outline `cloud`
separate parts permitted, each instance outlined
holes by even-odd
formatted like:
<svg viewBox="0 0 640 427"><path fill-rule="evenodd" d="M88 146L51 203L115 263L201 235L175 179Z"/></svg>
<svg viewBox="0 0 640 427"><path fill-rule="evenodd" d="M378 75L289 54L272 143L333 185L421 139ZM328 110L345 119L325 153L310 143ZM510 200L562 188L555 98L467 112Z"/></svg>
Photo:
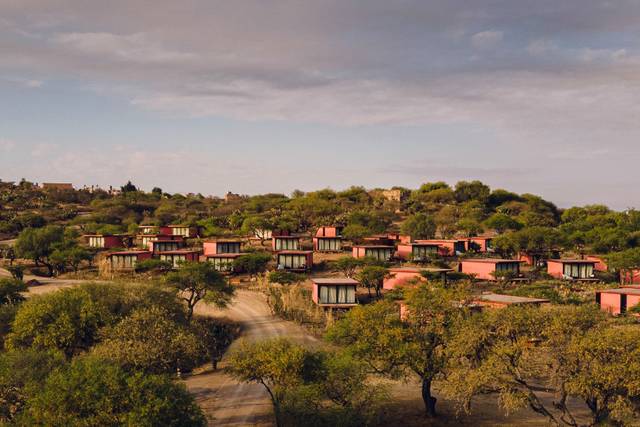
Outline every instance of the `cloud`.
<svg viewBox="0 0 640 427"><path fill-rule="evenodd" d="M474 34L471 38L471 42L474 47L478 49L488 49L494 47L502 41L504 35L502 31L484 31Z"/></svg>
<svg viewBox="0 0 640 427"><path fill-rule="evenodd" d="M54 152L59 146L57 144L49 143L37 143L32 147L30 152L33 157L42 157L46 156L50 158Z"/></svg>

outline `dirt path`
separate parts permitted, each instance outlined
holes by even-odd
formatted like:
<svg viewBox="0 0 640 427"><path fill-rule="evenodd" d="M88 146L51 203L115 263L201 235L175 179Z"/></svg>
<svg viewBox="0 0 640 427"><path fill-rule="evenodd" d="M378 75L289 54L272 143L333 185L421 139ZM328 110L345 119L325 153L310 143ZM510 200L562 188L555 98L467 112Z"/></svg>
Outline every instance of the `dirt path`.
<svg viewBox="0 0 640 427"><path fill-rule="evenodd" d="M220 371L216 372L210 370L187 377L185 383L207 416L210 425L221 426L273 426L273 414L271 402L261 385L240 383ZM239 290L233 304L225 310L221 310L202 305L196 308L197 314L219 317L223 316L243 324L242 340L258 340L284 336L310 347L319 346L318 340L296 324L275 318L271 313L263 295L258 292ZM219 367L225 367L224 357ZM237 346L237 339L231 347Z"/></svg>

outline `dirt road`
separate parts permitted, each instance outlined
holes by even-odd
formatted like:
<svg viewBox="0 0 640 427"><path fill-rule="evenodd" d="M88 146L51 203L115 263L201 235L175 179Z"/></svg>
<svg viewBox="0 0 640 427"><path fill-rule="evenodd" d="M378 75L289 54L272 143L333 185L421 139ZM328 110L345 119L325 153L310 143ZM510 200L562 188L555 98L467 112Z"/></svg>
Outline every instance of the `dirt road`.
<svg viewBox="0 0 640 427"><path fill-rule="evenodd" d="M187 377L185 382L189 391L193 394L208 418L210 425L221 426L245 426L249 425L268 426L273 425L273 414L271 402L261 385L240 383L219 371L215 372L210 370ZM293 323L278 319L272 316L263 295L258 292L239 290L233 304L223 311L202 305L195 310L199 314L220 317L227 317L244 325L241 339L258 340L284 336L310 347L319 345L318 340L304 331L301 327ZM224 357L220 366L226 365ZM232 344L233 348L239 341Z"/></svg>

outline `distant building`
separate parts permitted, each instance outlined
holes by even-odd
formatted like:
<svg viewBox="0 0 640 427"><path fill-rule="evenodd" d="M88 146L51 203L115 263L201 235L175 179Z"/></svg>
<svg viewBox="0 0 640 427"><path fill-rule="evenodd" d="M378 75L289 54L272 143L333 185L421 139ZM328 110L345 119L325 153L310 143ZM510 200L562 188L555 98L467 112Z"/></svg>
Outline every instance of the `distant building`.
<svg viewBox="0 0 640 427"><path fill-rule="evenodd" d="M242 243L241 241L233 240L218 240L205 242L203 244L204 255L231 254L237 254L241 253Z"/></svg>
<svg viewBox="0 0 640 427"><path fill-rule="evenodd" d="M177 240L153 240L148 242L148 250L154 254L158 254L161 252L174 251L179 249L183 247L184 242Z"/></svg>
<svg viewBox="0 0 640 427"><path fill-rule="evenodd" d="M389 201L400 202L402 202L406 197L406 191L405 191L401 189L390 189L388 190L382 190L382 194L385 199Z"/></svg>
<svg viewBox="0 0 640 427"><path fill-rule="evenodd" d="M40 187L44 190L72 190L74 189L72 184L70 183L42 183Z"/></svg>
<svg viewBox="0 0 640 427"><path fill-rule="evenodd" d="M463 239L417 239L416 242L426 244L435 244L439 246L443 249L444 253L450 256L466 252L467 248L467 241Z"/></svg>
<svg viewBox="0 0 640 427"><path fill-rule="evenodd" d="M459 264L459 272L471 275L478 279L491 281L496 280L495 274L501 272L511 272L516 276L520 274L520 265L521 261L517 260L513 260L488 258L483 259L477 258L462 259Z"/></svg>
<svg viewBox="0 0 640 427"><path fill-rule="evenodd" d="M349 308L357 305L356 293L356 289L359 284L357 281L349 278L314 278L312 281L313 287L312 298L313 302L322 307L341 308Z"/></svg>
<svg viewBox="0 0 640 427"><path fill-rule="evenodd" d="M547 273L557 279L576 280L588 280L594 278L594 272L596 261L576 259L565 259L551 260L551 259L547 261Z"/></svg>
<svg viewBox="0 0 640 427"><path fill-rule="evenodd" d="M286 250L291 251L300 250L300 238L296 236L273 235L272 238L272 251L279 251Z"/></svg>
<svg viewBox="0 0 640 427"><path fill-rule="evenodd" d="M226 253L222 254L205 254L201 256L201 261L210 263L214 266L215 270L222 272L233 272L235 259L243 255L242 253Z"/></svg>
<svg viewBox="0 0 640 427"><path fill-rule="evenodd" d="M596 291L595 299L601 310L606 311L612 314L616 315L625 313L629 309L640 304L640 287L622 287L620 288Z"/></svg>
<svg viewBox="0 0 640 427"><path fill-rule="evenodd" d="M368 257L373 258L380 261L389 261L393 258L395 247L387 245L354 245L352 248L352 256L355 258L363 258Z"/></svg>
<svg viewBox="0 0 640 427"><path fill-rule="evenodd" d="M171 263L174 268L178 268L180 264L188 261L193 262L199 262L200 252L199 250L185 249L177 249L175 250L170 250L166 251L158 252L158 257L161 261L165 261Z"/></svg>
<svg viewBox="0 0 640 427"><path fill-rule="evenodd" d="M230 203L228 202L236 201L242 199L242 196L238 194L234 193L233 193L229 191L224 197L225 202Z"/></svg>
<svg viewBox="0 0 640 427"><path fill-rule="evenodd" d="M318 229L314 238L313 239L314 250L320 252L338 252L342 250L342 240L341 235L342 231L342 227L336 226L323 226Z"/></svg>
<svg viewBox="0 0 640 427"><path fill-rule="evenodd" d="M492 237L483 237L477 236L479 237L471 237L467 239L467 250L474 252L486 253L487 252L492 252L493 250L491 245L492 241Z"/></svg>
<svg viewBox="0 0 640 427"><path fill-rule="evenodd" d="M277 252L275 256L278 270L283 270L299 272L304 272L310 270L313 265L313 251L287 250L282 250L284 251Z"/></svg>
<svg viewBox="0 0 640 427"><path fill-rule="evenodd" d="M432 243L414 242L412 243L399 243L397 252L400 259L406 260L423 261L428 259L432 255L448 255L438 244Z"/></svg>
<svg viewBox="0 0 640 427"><path fill-rule="evenodd" d="M488 293L489 294L483 294L474 299L474 303L482 307L497 308L503 308L514 305L523 306L523 305L530 306L538 306L549 303L550 301L546 299L535 298Z"/></svg>
<svg viewBox="0 0 640 427"><path fill-rule="evenodd" d="M410 282L426 282L429 280L422 274L425 272L435 273L441 275L442 279L446 280L447 273L452 272L454 269L446 268L426 268L404 267L398 267L394 268L390 268L388 276L383 279L383 289L388 290L392 290L398 287L406 286Z"/></svg>
<svg viewBox="0 0 640 427"><path fill-rule="evenodd" d="M103 249L109 249L127 246L125 240L129 239L129 236L97 234L91 235L85 235L83 236L88 246L92 248Z"/></svg>
<svg viewBox="0 0 640 427"><path fill-rule="evenodd" d="M197 228L184 225L169 225L165 226L160 226L160 234L165 234L181 236L187 238L193 238L197 236Z"/></svg>
<svg viewBox="0 0 640 427"><path fill-rule="evenodd" d="M152 258L152 253L149 251L123 251L119 252L114 252L106 255L107 266L111 272L120 271L129 271L134 270L138 262Z"/></svg>

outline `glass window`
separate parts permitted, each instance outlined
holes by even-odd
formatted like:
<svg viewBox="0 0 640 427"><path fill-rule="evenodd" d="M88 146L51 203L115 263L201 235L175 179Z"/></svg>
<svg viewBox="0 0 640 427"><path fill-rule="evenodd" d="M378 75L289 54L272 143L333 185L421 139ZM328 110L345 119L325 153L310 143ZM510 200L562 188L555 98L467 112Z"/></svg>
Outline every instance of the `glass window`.
<svg viewBox="0 0 640 427"><path fill-rule="evenodd" d="M341 240L339 239L327 239L319 238L318 241L318 250L321 251L340 251L341 249Z"/></svg>
<svg viewBox="0 0 640 427"><path fill-rule="evenodd" d="M319 302L322 304L355 304L355 286L349 285L319 285Z"/></svg>

